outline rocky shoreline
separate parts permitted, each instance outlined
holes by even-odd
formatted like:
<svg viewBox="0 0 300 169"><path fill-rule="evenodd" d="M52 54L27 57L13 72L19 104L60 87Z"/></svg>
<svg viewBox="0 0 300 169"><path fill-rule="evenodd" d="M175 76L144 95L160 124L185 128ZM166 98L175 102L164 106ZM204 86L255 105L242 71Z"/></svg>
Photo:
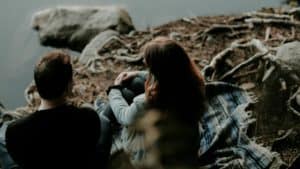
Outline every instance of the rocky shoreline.
<svg viewBox="0 0 300 169"><path fill-rule="evenodd" d="M200 69L205 68L205 74L207 81L224 81L236 84L248 91L256 104L254 111L257 121L252 132L253 138L281 154L285 162L290 164L300 152L300 128L299 123L300 117L297 113L298 109L291 110L294 106L285 102L294 103L292 99L297 99L299 92L299 81L285 77L299 76L300 72L298 68L300 61L298 56L290 59L293 64L288 63L276 58L282 45L300 39L300 8L288 9L266 9L234 16L213 16L189 18L184 18L156 27L141 31L135 30L128 13L124 12L119 13L119 17L114 17L111 25L107 24L105 28L94 26L101 21L93 21L93 29L88 29L90 24L88 19L83 24L82 15L78 16L81 20L68 24L63 27L52 26L52 31L49 27L53 21L49 16L61 16L68 18L70 13L79 12L78 8L59 8L54 10L48 10L38 13L33 22L33 26L39 33L41 43L45 45L58 44L62 47L83 51L80 57L74 56L73 60L75 79L74 89L70 101L74 104L79 106L86 103L92 104L97 97L106 98L105 90L111 84L119 72L144 69L140 52L142 46L156 36L167 36L179 42L185 49ZM20 117L36 110L39 103L39 98L33 83L25 90L25 96L28 103L25 107L19 108L12 113ZM94 15L99 17L99 8L88 9L89 16L84 14L85 18L90 18ZM281 67L269 79L271 68L275 65ZM282 64L288 67L289 71L283 71ZM90 34L94 35L80 40L86 34ZM62 25L66 21L61 18L58 22ZM61 34L68 28L68 34ZM300 53L296 48L294 53ZM63 35L63 39L58 39Z"/></svg>

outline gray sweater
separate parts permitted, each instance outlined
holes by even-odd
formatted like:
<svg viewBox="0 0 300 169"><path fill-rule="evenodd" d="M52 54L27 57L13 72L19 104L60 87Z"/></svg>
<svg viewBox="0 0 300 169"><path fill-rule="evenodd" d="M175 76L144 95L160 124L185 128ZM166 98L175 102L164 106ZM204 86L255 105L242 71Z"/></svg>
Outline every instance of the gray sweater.
<svg viewBox="0 0 300 169"><path fill-rule="evenodd" d="M116 118L120 124L127 127L132 125L140 116L144 114L145 104L146 104L145 99L145 94L141 94L141 95L135 97L132 104L129 105L123 97L121 91L117 89L112 89L109 94L109 102L111 106L113 111Z"/></svg>
<svg viewBox="0 0 300 169"><path fill-rule="evenodd" d="M110 105L117 120L123 127L121 135L122 146L127 153L129 153L133 164L138 165L138 162L142 161L144 157L145 152L144 151L144 136L139 133L137 133L135 128L133 125L137 120L145 114L145 109L146 105L145 94L138 95L133 99L133 103L129 105L123 97L121 91L117 89L112 89L109 93L108 97ZM142 71L137 75L143 77L147 76L147 71Z"/></svg>

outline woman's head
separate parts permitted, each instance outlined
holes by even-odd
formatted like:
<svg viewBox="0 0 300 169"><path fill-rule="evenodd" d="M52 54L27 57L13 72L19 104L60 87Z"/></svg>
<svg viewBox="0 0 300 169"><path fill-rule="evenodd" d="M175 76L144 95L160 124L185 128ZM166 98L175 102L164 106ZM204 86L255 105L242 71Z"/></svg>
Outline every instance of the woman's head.
<svg viewBox="0 0 300 169"><path fill-rule="evenodd" d="M165 37L158 37L147 44L144 48L144 56L145 62L151 73L157 78L162 80L166 80L166 77L169 81L173 75L177 74L176 77L179 78L190 70L192 65L191 64L190 60L183 48L178 44L176 42Z"/></svg>
<svg viewBox="0 0 300 169"><path fill-rule="evenodd" d="M155 92L148 92L151 93L155 93L156 96L148 98L149 102L153 103L153 105L159 108L166 109L179 112L186 115L183 111L191 112L191 115L189 117L193 116L200 112L204 110L204 83L203 79L198 70L183 48L179 44L172 40L164 37L158 37L145 45L144 50L144 55L145 63L148 68L151 75L151 81L155 80L155 84L153 88L153 83L148 82L152 87L148 90L155 90Z"/></svg>

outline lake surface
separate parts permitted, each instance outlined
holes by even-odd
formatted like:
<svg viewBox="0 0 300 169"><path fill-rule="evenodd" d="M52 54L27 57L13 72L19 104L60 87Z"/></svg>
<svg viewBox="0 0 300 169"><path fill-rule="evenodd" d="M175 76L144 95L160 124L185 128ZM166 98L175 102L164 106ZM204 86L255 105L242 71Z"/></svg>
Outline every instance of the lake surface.
<svg viewBox="0 0 300 169"><path fill-rule="evenodd" d="M51 48L40 47L38 40L37 34L31 30L30 24L32 14L37 11L45 8L66 5L119 5L125 7L129 12L137 29L144 29L148 26L154 26L183 17L188 17L208 15L233 14L255 10L264 7L277 7L281 5L281 0L23 0L0 0L0 19L1 23L0 30L0 76L1 80L0 85L0 101L8 108L12 109L25 104L24 95L24 90L28 84L32 81L34 64L40 56Z"/></svg>

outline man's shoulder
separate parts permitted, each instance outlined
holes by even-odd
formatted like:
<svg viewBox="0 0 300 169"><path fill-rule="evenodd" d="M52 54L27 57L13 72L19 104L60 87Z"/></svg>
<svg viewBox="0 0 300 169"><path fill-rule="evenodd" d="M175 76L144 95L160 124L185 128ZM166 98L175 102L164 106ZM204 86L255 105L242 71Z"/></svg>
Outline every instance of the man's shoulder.
<svg viewBox="0 0 300 169"><path fill-rule="evenodd" d="M90 126L88 127L100 126L100 118L96 111L90 108L82 107L76 108L77 110L77 114L79 117L82 124L86 124L86 127Z"/></svg>
<svg viewBox="0 0 300 169"><path fill-rule="evenodd" d="M20 119L15 120L10 122L7 127L7 130L10 130L18 128L22 129L26 129L26 127L28 124L32 124L31 122L35 117L34 118L34 113L33 113L29 115Z"/></svg>
<svg viewBox="0 0 300 169"><path fill-rule="evenodd" d="M36 111L32 113L28 116L17 120L13 122L9 125L9 128L23 128L27 126L35 125L36 123L40 124L40 122L45 120L48 121L51 119L57 119L53 121L67 120L69 121L73 119L89 120L92 118L98 118L97 114L93 109L87 108L76 107L72 105L68 105L62 107L51 109L39 111Z"/></svg>
<svg viewBox="0 0 300 169"><path fill-rule="evenodd" d="M54 115L63 116L62 114L66 115L67 117L76 116L80 116L81 118L95 116L93 117L97 116L97 115L96 111L90 108L84 107L77 107L73 105L68 105L58 108L50 109L45 111L48 111L47 115ZM35 116L34 114L44 114L42 113L36 112L32 115Z"/></svg>
<svg viewBox="0 0 300 169"><path fill-rule="evenodd" d="M98 116L97 112L93 109L84 107L78 107L76 108L79 113L87 117L91 117L89 118L94 117L98 117Z"/></svg>
<svg viewBox="0 0 300 169"><path fill-rule="evenodd" d="M86 107L75 107L76 109L82 112L91 113L96 113L96 111L94 109Z"/></svg>

